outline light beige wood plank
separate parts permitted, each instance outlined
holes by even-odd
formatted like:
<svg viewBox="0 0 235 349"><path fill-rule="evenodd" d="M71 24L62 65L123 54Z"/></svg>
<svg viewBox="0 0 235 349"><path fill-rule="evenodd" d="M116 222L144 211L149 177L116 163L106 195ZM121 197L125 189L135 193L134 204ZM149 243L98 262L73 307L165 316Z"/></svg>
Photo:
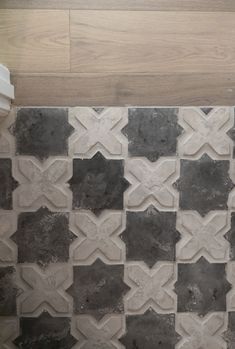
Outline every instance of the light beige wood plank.
<svg viewBox="0 0 235 349"><path fill-rule="evenodd" d="M147 75L141 74L133 75L129 74L123 75L99 74L27 74L14 75L12 80L16 88L16 95L15 104L29 106L41 105L54 106L123 106L128 105L139 106L143 105L148 106L154 105L163 106L188 106L193 105L197 106L214 105L234 105L235 101L235 73L224 74L216 73L214 74L189 74Z"/></svg>
<svg viewBox="0 0 235 349"><path fill-rule="evenodd" d="M59 9L80 9L84 10L88 9L93 10L142 10L173 11L235 11L235 0L0 0L0 8L35 8L48 9L52 8Z"/></svg>
<svg viewBox="0 0 235 349"><path fill-rule="evenodd" d="M71 11L71 68L73 72L92 73L110 72L119 73L127 72L132 73L147 73L151 72L160 73L173 73L235 72L235 13L185 12L109 11Z"/></svg>
<svg viewBox="0 0 235 349"><path fill-rule="evenodd" d="M69 11L63 10L0 10L0 62L7 66L11 71L42 72L50 71L53 72L64 72L69 71L70 67L69 44Z"/></svg>

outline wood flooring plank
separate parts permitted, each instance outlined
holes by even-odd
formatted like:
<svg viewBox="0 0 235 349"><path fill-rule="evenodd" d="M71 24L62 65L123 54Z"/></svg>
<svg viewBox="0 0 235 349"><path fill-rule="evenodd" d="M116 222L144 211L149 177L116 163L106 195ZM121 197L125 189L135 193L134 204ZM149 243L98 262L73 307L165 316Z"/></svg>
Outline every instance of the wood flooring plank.
<svg viewBox="0 0 235 349"><path fill-rule="evenodd" d="M72 72L93 73L100 73L104 72L121 73L125 72L132 73L182 73L235 72L235 13L199 12L164 12L128 11L81 11L71 10L71 68Z"/></svg>
<svg viewBox="0 0 235 349"><path fill-rule="evenodd" d="M45 72L49 71L54 72L65 72L70 70L70 61L69 22L69 11L65 10L0 10L0 62L8 67L11 71L24 72Z"/></svg>
<svg viewBox="0 0 235 349"><path fill-rule="evenodd" d="M16 88L15 95L16 93L15 105L34 106L40 105L49 106L123 106L127 105L138 106L149 106L153 105L164 106L188 106L193 105L197 106L224 105L230 106L235 104L235 73L229 74L213 73L215 74L157 74L153 75L137 74L133 75L129 74L123 75L101 74L31 74L21 74L13 75L12 81Z"/></svg>
<svg viewBox="0 0 235 349"><path fill-rule="evenodd" d="M0 8L10 8L17 9L15 8L34 9L68 9L91 10L135 10L158 11L229 11L235 11L235 0L0 0Z"/></svg>

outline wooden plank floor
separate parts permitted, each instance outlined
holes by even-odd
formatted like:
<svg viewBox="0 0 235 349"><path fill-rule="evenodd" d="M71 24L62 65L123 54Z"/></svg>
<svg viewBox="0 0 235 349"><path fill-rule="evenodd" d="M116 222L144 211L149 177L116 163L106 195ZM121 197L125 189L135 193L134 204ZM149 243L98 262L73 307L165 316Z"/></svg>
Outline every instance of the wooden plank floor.
<svg viewBox="0 0 235 349"><path fill-rule="evenodd" d="M12 79L16 86L16 97L15 104L20 105L154 105L235 105L235 1L225 0L181 0L125 0L86 0L0 0L0 62L9 67L12 73Z"/></svg>
<svg viewBox="0 0 235 349"><path fill-rule="evenodd" d="M69 26L69 11L54 10L49 11L41 10L0 10L0 62L5 65L13 72L17 71L36 72L64 72L70 70L70 49Z"/></svg>
<svg viewBox="0 0 235 349"><path fill-rule="evenodd" d="M209 12L218 11L235 11L235 4L234 0L0 0L0 8L9 9L68 9L91 10L126 10L169 11L211 11Z"/></svg>

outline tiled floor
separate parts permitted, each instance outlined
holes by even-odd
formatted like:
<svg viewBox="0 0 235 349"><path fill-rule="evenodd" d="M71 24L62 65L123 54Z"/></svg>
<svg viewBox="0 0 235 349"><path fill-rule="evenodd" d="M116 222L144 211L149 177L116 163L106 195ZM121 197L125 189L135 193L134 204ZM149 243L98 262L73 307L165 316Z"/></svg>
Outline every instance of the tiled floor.
<svg viewBox="0 0 235 349"><path fill-rule="evenodd" d="M235 148L234 108L218 107L213 109L209 108L25 108L13 110L0 129L0 349L192 349L235 349Z"/></svg>

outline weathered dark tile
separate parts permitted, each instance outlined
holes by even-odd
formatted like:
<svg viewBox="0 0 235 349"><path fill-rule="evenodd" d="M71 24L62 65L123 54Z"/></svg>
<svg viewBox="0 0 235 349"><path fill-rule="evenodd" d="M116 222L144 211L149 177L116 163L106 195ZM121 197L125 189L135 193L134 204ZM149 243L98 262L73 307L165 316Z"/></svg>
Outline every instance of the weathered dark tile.
<svg viewBox="0 0 235 349"><path fill-rule="evenodd" d="M164 260L175 261L175 245L179 239L180 235L176 229L176 212L160 212L151 205L149 208L142 212L135 212L127 211L127 216L126 229L121 236L126 244L126 248L127 260L145 261L148 266L151 267L158 261Z"/></svg>
<svg viewBox="0 0 235 349"><path fill-rule="evenodd" d="M164 349L174 349L176 344L181 338L175 331L175 315L173 314L161 315L156 313L152 310L148 310L145 314L141 315L132 315L126 317L126 334L120 338L120 342L124 345L126 349L155 349L159 348Z"/></svg>
<svg viewBox="0 0 235 349"><path fill-rule="evenodd" d="M63 108L23 108L18 111L15 123L12 127L12 131L16 138L16 153L22 155L31 155L43 159L48 157L58 155L68 155L68 136L72 133L73 127L68 122L68 110Z"/></svg>
<svg viewBox="0 0 235 349"><path fill-rule="evenodd" d="M227 206L228 196L231 190L235 186L229 176L229 168L230 164L228 160L212 160L208 155L204 155L198 160L181 160L180 178L176 181L175 185L179 191L180 197L179 204L181 209L186 210L197 210L202 216L213 210L226 210Z"/></svg>
<svg viewBox="0 0 235 349"><path fill-rule="evenodd" d="M83 266L74 266L74 284L66 291L73 297L74 303L74 312L77 314L90 314L97 319L99 319L106 314L113 313L123 313L124 309L123 301L123 297L130 288L123 282L124 266L122 265L107 265L98 259L91 265Z"/></svg>
<svg viewBox="0 0 235 349"><path fill-rule="evenodd" d="M226 311L226 295L231 287L230 283L227 281L225 268L227 264L221 263L210 263L202 257L195 264L178 264L178 280L175 284L175 291L178 296L178 312L196 312L200 315L205 315L210 311L216 312L217 311Z"/></svg>
<svg viewBox="0 0 235 349"><path fill-rule="evenodd" d="M6 267L0 267L0 316L9 316L16 315L16 305L17 287L15 283L15 268L10 266Z"/></svg>
<svg viewBox="0 0 235 349"><path fill-rule="evenodd" d="M97 108L93 108L93 109L96 113L100 114L106 109L102 107L95 107Z"/></svg>
<svg viewBox="0 0 235 349"><path fill-rule="evenodd" d="M204 114L208 115L213 109L214 108L208 107L204 107L200 109L204 112Z"/></svg>
<svg viewBox="0 0 235 349"><path fill-rule="evenodd" d="M230 258L231 260L235 260L235 214L233 211L231 214L231 229L225 234L225 238L229 241L230 245Z"/></svg>
<svg viewBox="0 0 235 349"><path fill-rule="evenodd" d="M68 213L63 213L51 212L46 208L41 208L35 212L30 212L20 213L18 217L18 224L17 231L10 238L17 244L18 250L18 262L21 263L27 262L28 263L37 263L41 266L45 266L51 262L66 262L69 257L69 246L75 238L75 235L69 231L69 218Z"/></svg>
<svg viewBox="0 0 235 349"><path fill-rule="evenodd" d="M224 337L227 343L227 349L234 349L235 347L235 312L229 312L228 315L228 330L224 332Z"/></svg>
<svg viewBox="0 0 235 349"><path fill-rule="evenodd" d="M12 163L11 159L2 158L1 160L0 158L0 209L3 209L8 210L12 209L12 193L17 186L18 183L15 180L12 176Z"/></svg>
<svg viewBox="0 0 235 349"><path fill-rule="evenodd" d="M142 156L146 157L151 161L155 161L162 156L170 156L176 154L177 141L177 137L181 134L182 130L181 126L177 123L178 117L177 118L178 109L172 108L131 108L129 111L129 124L123 129L123 133L128 137L129 143L128 148L130 156Z"/></svg>
<svg viewBox="0 0 235 349"><path fill-rule="evenodd" d="M14 340L14 344L21 349L71 349L75 345L77 341L70 333L70 319L65 317L52 317L48 313L44 312L37 318L23 318L25 317L20 318L20 326L21 334Z"/></svg>
<svg viewBox="0 0 235 349"><path fill-rule="evenodd" d="M103 157L101 153L97 153L92 159L73 159L73 176L69 181L73 195L73 208L91 209L94 213L98 213L102 210L107 209L123 209L123 194L129 184L123 176L124 171L123 166L123 160L108 160Z"/></svg>

